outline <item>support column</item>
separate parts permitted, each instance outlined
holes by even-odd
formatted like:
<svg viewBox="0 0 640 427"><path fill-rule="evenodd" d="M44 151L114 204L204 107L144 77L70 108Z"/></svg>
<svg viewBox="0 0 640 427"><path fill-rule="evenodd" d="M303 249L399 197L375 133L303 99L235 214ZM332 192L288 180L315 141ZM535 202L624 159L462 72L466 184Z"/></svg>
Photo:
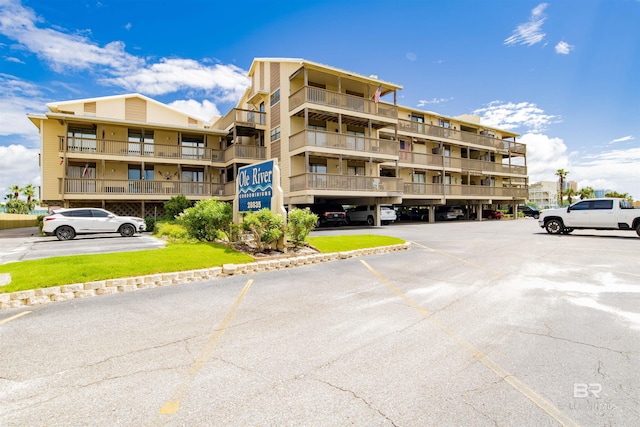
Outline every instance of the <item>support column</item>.
<svg viewBox="0 0 640 427"><path fill-rule="evenodd" d="M435 223L436 211L436 207L434 206L429 206L428 209L429 220L427 221L430 223Z"/></svg>
<svg viewBox="0 0 640 427"><path fill-rule="evenodd" d="M479 202L478 206L477 204L477 219L478 221L482 221L483 220L482 209L482 202Z"/></svg>

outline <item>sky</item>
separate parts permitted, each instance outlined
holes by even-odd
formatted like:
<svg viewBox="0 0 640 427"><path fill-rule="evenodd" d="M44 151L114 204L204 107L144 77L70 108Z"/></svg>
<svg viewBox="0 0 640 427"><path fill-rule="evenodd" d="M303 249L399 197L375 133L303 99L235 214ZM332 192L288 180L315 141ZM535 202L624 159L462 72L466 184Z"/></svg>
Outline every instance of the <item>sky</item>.
<svg viewBox="0 0 640 427"><path fill-rule="evenodd" d="M45 113L47 103L137 92L209 121L233 108L249 84L246 74L254 58L276 57L302 58L402 85L397 103L453 117L464 114L479 114L483 123L519 133L518 142L526 143L529 182L557 181L556 170L568 171L567 179L578 182L578 188L611 189L640 199L640 0L560 0L543 2L523 0L351 0L294 2L246 0L240 3L199 0L67 0L59 3L48 0L0 0L0 201L13 185L41 185L38 157L40 151L38 130L27 118L27 113Z"/></svg>

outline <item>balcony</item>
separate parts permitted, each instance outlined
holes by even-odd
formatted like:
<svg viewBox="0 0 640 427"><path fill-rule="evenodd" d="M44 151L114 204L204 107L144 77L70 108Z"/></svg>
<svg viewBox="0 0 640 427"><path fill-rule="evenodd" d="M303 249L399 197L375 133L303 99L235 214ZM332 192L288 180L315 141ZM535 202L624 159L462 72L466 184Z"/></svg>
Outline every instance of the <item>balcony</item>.
<svg viewBox="0 0 640 427"><path fill-rule="evenodd" d="M402 132L409 132L427 136L451 140L492 148L498 151L522 155L526 154L526 145L511 141L499 139L470 132L456 130L449 128L411 121L398 119L398 130Z"/></svg>
<svg viewBox="0 0 640 427"><path fill-rule="evenodd" d="M227 162L235 159L250 160L266 160L266 151L265 147L250 145L234 144L224 150L190 146L166 145L152 143L132 142L101 139L77 138L67 138L59 136L59 153L78 154L83 158L97 157L101 159L106 155L131 158L143 158L160 160L167 159L182 161L211 162Z"/></svg>
<svg viewBox="0 0 640 427"><path fill-rule="evenodd" d="M224 152L224 158L225 162L233 160L266 160L266 147L261 146L251 145L233 144L227 148Z"/></svg>
<svg viewBox="0 0 640 427"><path fill-rule="evenodd" d="M298 175L290 177L290 189L293 193L294 191L315 190L348 191L383 193L402 193L402 180L397 178L382 177L360 176L309 173Z"/></svg>
<svg viewBox="0 0 640 427"><path fill-rule="evenodd" d="M290 151L306 147L310 147L324 149L323 151L334 151L339 154L359 155L365 157L378 157L387 160L392 160L398 157L398 144L392 141L352 135L322 131L309 130L305 130L291 136L289 141Z"/></svg>
<svg viewBox="0 0 640 427"><path fill-rule="evenodd" d="M431 166L435 167L442 168L444 163L443 156L430 154L410 152L401 150L399 153L399 164L406 164L414 166Z"/></svg>
<svg viewBox="0 0 640 427"><path fill-rule="evenodd" d="M258 125L266 126L266 113L264 112L234 108L228 112L225 116L215 123L214 128L222 130L227 130L232 125L240 127L247 127L254 128Z"/></svg>
<svg viewBox="0 0 640 427"><path fill-rule="evenodd" d="M165 198L182 194L188 197L199 196L207 197L224 195L225 188L224 184L216 184L208 182L195 182L179 181L157 180L128 180L106 179L67 178L65 179L59 179L59 191L67 195L96 196L100 196L106 198L117 196L163 196Z"/></svg>
<svg viewBox="0 0 640 427"><path fill-rule="evenodd" d="M397 119L398 113L397 106L385 103L379 103L360 97L308 86L300 89L294 93L289 98L289 112L306 103L320 105L360 113L369 114L394 120Z"/></svg>
<svg viewBox="0 0 640 427"><path fill-rule="evenodd" d="M468 170L476 171L480 173L501 174L510 174L527 175L527 168L524 166L516 165L512 165L472 159L460 159L462 160L461 164L463 171Z"/></svg>
<svg viewBox="0 0 640 427"><path fill-rule="evenodd" d="M434 196L441 197L443 194L443 184L412 183L404 183L404 196Z"/></svg>

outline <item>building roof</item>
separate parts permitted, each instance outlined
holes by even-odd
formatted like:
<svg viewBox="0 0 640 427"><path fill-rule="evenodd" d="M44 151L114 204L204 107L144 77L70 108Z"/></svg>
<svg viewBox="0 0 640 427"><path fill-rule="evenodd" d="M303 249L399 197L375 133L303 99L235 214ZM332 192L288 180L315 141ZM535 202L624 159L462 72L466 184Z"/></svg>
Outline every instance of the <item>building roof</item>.
<svg viewBox="0 0 640 427"><path fill-rule="evenodd" d="M252 63L247 76L251 76L255 71L256 64L262 62L281 62L296 63L309 66L313 68L324 69L332 72L361 80L364 80L372 84L381 85L391 89L402 89L403 86L390 82L382 80L375 75L367 76L361 74L316 62L307 60L302 58L255 58Z"/></svg>

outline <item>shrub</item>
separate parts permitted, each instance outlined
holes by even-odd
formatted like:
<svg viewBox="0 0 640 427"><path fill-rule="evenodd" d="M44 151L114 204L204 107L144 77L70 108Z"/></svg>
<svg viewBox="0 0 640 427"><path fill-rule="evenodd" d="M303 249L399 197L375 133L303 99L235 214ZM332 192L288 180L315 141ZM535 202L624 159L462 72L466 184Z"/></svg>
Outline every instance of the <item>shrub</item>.
<svg viewBox="0 0 640 427"><path fill-rule="evenodd" d="M165 237L170 240L175 241L185 241L189 239L189 234L186 228L181 225L174 222L158 222L155 227L154 232L156 236L161 237Z"/></svg>
<svg viewBox="0 0 640 427"><path fill-rule="evenodd" d="M296 248L304 245L305 240L309 234L316 226L319 217L308 209L302 209L294 208L288 215L287 234L290 240Z"/></svg>
<svg viewBox="0 0 640 427"><path fill-rule="evenodd" d="M45 215L38 215L37 218L37 227L38 225L40 235L43 235L43 232L42 232L44 220Z"/></svg>
<svg viewBox="0 0 640 427"><path fill-rule="evenodd" d="M149 217L150 218L145 218L146 231L149 232L154 232L154 230L156 222L155 218Z"/></svg>
<svg viewBox="0 0 640 427"><path fill-rule="evenodd" d="M193 206L193 203L184 196L185 195L180 194L180 195L172 197L166 202L164 203L165 215L166 220L172 220L176 218L180 214L187 209Z"/></svg>
<svg viewBox="0 0 640 427"><path fill-rule="evenodd" d="M29 209L28 205L25 201L13 199L6 202L6 207L7 213L16 214L29 214Z"/></svg>
<svg viewBox="0 0 640 427"><path fill-rule="evenodd" d="M280 239L284 233L284 219L270 210L265 208L256 212L250 212L246 214L241 225L242 229L250 233L253 237L258 251L262 251L273 243Z"/></svg>
<svg viewBox="0 0 640 427"><path fill-rule="evenodd" d="M201 241L214 241L229 232L232 219L232 207L229 203L222 202L215 198L197 202L194 206L185 210L182 215L178 216L178 220L186 229L191 237Z"/></svg>

